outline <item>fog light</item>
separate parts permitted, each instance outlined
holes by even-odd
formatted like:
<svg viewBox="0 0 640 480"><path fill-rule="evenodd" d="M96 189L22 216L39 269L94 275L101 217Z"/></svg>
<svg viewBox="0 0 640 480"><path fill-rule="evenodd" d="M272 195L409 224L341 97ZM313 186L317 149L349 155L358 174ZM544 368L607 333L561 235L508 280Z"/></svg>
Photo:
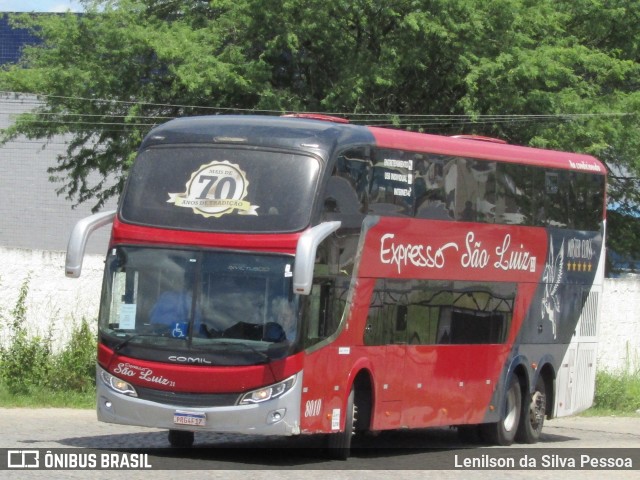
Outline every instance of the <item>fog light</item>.
<svg viewBox="0 0 640 480"><path fill-rule="evenodd" d="M286 411L286 409L281 409L270 412L268 415L267 420L267 424L272 424L276 423L280 421L284 418Z"/></svg>

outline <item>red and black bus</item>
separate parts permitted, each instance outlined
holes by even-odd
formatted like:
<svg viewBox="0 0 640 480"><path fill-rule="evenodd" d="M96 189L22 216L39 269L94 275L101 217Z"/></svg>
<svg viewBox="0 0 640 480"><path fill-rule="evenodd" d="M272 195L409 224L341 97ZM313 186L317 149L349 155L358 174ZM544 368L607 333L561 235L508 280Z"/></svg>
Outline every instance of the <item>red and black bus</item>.
<svg viewBox="0 0 640 480"><path fill-rule="evenodd" d="M173 446L189 446L198 431L277 435L324 434L334 456L347 457L353 436L366 431L452 425L500 445L537 442L545 418L572 414L590 406L594 391L597 324L603 274L605 221L605 167L591 156L515 146L485 139L445 137L351 124L328 116L216 116L177 119L153 129L144 140L129 175L117 212L94 215L77 224L68 248L67 276L79 276L85 242L92 229L112 222L98 325L97 406L100 421L167 429Z"/></svg>

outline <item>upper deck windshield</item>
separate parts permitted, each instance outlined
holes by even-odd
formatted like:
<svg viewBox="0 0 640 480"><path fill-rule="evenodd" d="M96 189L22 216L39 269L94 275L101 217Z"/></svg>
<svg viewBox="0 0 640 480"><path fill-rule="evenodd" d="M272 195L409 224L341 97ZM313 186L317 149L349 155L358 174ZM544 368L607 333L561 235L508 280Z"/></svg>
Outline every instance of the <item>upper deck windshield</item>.
<svg viewBox="0 0 640 480"><path fill-rule="evenodd" d="M302 230L309 224L320 166L319 161L311 157L289 153L243 148L224 148L213 145L171 145L152 147L140 153L132 169L122 202L121 213L123 220L137 224L196 231L249 232L290 232Z"/></svg>
<svg viewBox="0 0 640 480"><path fill-rule="evenodd" d="M292 295L291 278L293 258L281 256L126 247L117 247L112 250L107 262L99 327L103 342L117 351L133 357L162 361L193 362L210 365L248 365L264 363L284 356L296 350L298 331L297 299Z"/></svg>

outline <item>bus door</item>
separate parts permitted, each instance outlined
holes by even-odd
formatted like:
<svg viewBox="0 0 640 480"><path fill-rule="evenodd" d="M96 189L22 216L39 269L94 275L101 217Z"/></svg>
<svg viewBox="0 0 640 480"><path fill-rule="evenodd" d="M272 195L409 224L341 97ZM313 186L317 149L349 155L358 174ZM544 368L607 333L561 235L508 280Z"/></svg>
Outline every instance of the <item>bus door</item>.
<svg viewBox="0 0 640 480"><path fill-rule="evenodd" d="M384 288L385 280L379 280L373 292L365 329L364 340L365 345L369 346L367 354L374 368L374 379L376 394L376 407L373 420L375 429L397 428L401 426L401 416L404 394L404 371L406 351L406 306L397 304L393 294Z"/></svg>
<svg viewBox="0 0 640 480"><path fill-rule="evenodd" d="M349 365L345 362L340 348L332 340L339 326L345 309L348 290L348 278L315 278L310 295L304 297L303 318L303 343L306 350L304 369L304 383L302 403L302 431L333 431L337 426L332 420L339 417L335 415L336 411L341 411L346 389Z"/></svg>

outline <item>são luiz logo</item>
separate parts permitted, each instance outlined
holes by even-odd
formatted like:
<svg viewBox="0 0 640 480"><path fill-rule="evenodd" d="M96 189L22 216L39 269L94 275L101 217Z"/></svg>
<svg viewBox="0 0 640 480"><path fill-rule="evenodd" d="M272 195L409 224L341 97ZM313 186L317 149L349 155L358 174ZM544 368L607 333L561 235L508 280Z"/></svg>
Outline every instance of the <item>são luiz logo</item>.
<svg viewBox="0 0 640 480"><path fill-rule="evenodd" d="M249 182L244 171L240 167L225 160L226 161L216 161L203 165L195 172L191 176L186 185L186 191L182 193L170 193L168 203L172 203L179 207L191 208L194 213L209 217L217 217L234 212L241 215L257 215L258 206L252 205L245 199L247 195Z"/></svg>

